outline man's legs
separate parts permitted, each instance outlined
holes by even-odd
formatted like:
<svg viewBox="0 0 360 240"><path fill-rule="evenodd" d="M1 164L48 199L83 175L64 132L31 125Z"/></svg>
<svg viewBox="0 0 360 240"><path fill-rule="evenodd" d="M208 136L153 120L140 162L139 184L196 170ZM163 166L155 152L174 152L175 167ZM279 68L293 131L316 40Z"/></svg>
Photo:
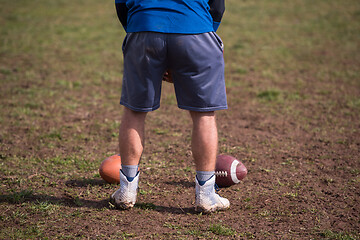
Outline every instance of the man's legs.
<svg viewBox="0 0 360 240"><path fill-rule="evenodd" d="M125 107L119 131L119 145L122 164L122 168L120 172L120 187L117 191L113 193L110 200L117 208L126 209L133 207L136 201L137 192L139 177L138 166L144 147L144 133L146 112L137 112Z"/></svg>
<svg viewBox="0 0 360 240"><path fill-rule="evenodd" d="M216 161L218 139L215 115L215 112L197 112L189 111L193 122L192 145L192 149L197 172L196 183L196 210L206 212L212 212L218 210L229 208L229 201L215 193L215 178L214 174ZM146 113L140 112L135 112L127 108L125 108L119 133L119 144L123 168L120 172L120 187L111 197L111 202L118 208L127 209L134 206L136 199L139 176L138 172L134 177L126 176L123 171L125 167L134 166L138 165L144 146L144 129ZM208 178L197 179L201 175L202 177L209 176Z"/></svg>
<svg viewBox="0 0 360 240"><path fill-rule="evenodd" d="M195 181L196 183L196 200L195 207L196 211L207 212L211 212L228 208L230 204L228 200L219 196L215 191L215 169L218 146L218 135L216 123L215 112L199 112L189 111L193 121L192 144L192 150L197 172Z"/></svg>

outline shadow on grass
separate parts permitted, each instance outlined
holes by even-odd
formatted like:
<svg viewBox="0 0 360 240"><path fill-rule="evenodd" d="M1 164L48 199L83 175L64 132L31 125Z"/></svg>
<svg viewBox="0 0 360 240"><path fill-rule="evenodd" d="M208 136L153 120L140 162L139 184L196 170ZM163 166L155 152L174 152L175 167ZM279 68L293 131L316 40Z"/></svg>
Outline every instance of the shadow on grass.
<svg viewBox="0 0 360 240"><path fill-rule="evenodd" d="M0 195L0 203L18 204L27 203L33 203L37 204L42 203L48 203L61 206L76 207L86 207L90 208L99 209L109 207L108 199L104 200L88 200L82 199L78 197L66 196L61 197L51 196L43 194L35 194L31 191L27 190L22 191L9 194Z"/></svg>
<svg viewBox="0 0 360 240"><path fill-rule="evenodd" d="M139 208L139 209L156 211L160 213L182 214L199 214L195 211L194 207L187 208L177 207L168 207L156 205L152 203L142 203L140 202L135 204L134 208Z"/></svg>
<svg viewBox="0 0 360 240"><path fill-rule="evenodd" d="M188 181L184 180L180 180L178 181L167 181L164 183L170 185L174 186L178 186L181 185L186 188L195 188L195 183L193 182Z"/></svg>
<svg viewBox="0 0 360 240"><path fill-rule="evenodd" d="M0 195L0 203L7 203L15 205L25 203L44 204L52 204L60 206L64 206L76 208L84 208L103 209L105 208L117 210L109 204L109 199L99 200L90 200L82 199L78 197L66 196L61 197L51 196L43 194L35 194L30 190L21 190L23 191ZM139 202L135 204L134 209L138 209L150 211L156 211L160 213L183 214L198 214L193 207L185 208L179 207L169 207L161 206L150 203Z"/></svg>
<svg viewBox="0 0 360 240"><path fill-rule="evenodd" d="M66 186L75 187L85 187L89 185L94 186L102 186L110 184L101 179L73 179L71 180L66 181Z"/></svg>

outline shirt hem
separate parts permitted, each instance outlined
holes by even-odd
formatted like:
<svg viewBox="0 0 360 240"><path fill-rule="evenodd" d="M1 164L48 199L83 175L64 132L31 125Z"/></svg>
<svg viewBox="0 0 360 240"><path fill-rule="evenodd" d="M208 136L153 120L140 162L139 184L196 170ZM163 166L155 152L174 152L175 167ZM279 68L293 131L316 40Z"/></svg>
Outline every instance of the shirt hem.
<svg viewBox="0 0 360 240"><path fill-rule="evenodd" d="M187 31L175 30L153 29L146 29L148 28L140 29L142 28L136 29L131 29L127 28L126 31L127 33L144 32L151 32L176 34L200 34L209 32L213 32L214 30L213 28L197 30Z"/></svg>

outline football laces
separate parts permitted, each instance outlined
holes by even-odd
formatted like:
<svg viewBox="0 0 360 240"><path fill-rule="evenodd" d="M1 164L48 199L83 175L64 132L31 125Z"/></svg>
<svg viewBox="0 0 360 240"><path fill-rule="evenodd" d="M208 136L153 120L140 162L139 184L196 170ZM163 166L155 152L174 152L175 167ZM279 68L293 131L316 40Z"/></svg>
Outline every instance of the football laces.
<svg viewBox="0 0 360 240"><path fill-rule="evenodd" d="M223 177L227 177L228 174L227 171L216 171L215 174L215 176Z"/></svg>

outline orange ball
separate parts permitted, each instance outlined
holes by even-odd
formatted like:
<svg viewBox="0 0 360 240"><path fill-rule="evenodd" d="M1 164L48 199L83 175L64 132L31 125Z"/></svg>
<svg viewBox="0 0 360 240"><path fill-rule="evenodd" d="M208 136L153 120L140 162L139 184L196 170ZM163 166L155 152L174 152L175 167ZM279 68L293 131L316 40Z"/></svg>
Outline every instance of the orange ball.
<svg viewBox="0 0 360 240"><path fill-rule="evenodd" d="M101 164L99 168L99 171L100 175L106 182L111 183L118 183L120 182L120 178L121 160L120 155L112 155L104 160Z"/></svg>

